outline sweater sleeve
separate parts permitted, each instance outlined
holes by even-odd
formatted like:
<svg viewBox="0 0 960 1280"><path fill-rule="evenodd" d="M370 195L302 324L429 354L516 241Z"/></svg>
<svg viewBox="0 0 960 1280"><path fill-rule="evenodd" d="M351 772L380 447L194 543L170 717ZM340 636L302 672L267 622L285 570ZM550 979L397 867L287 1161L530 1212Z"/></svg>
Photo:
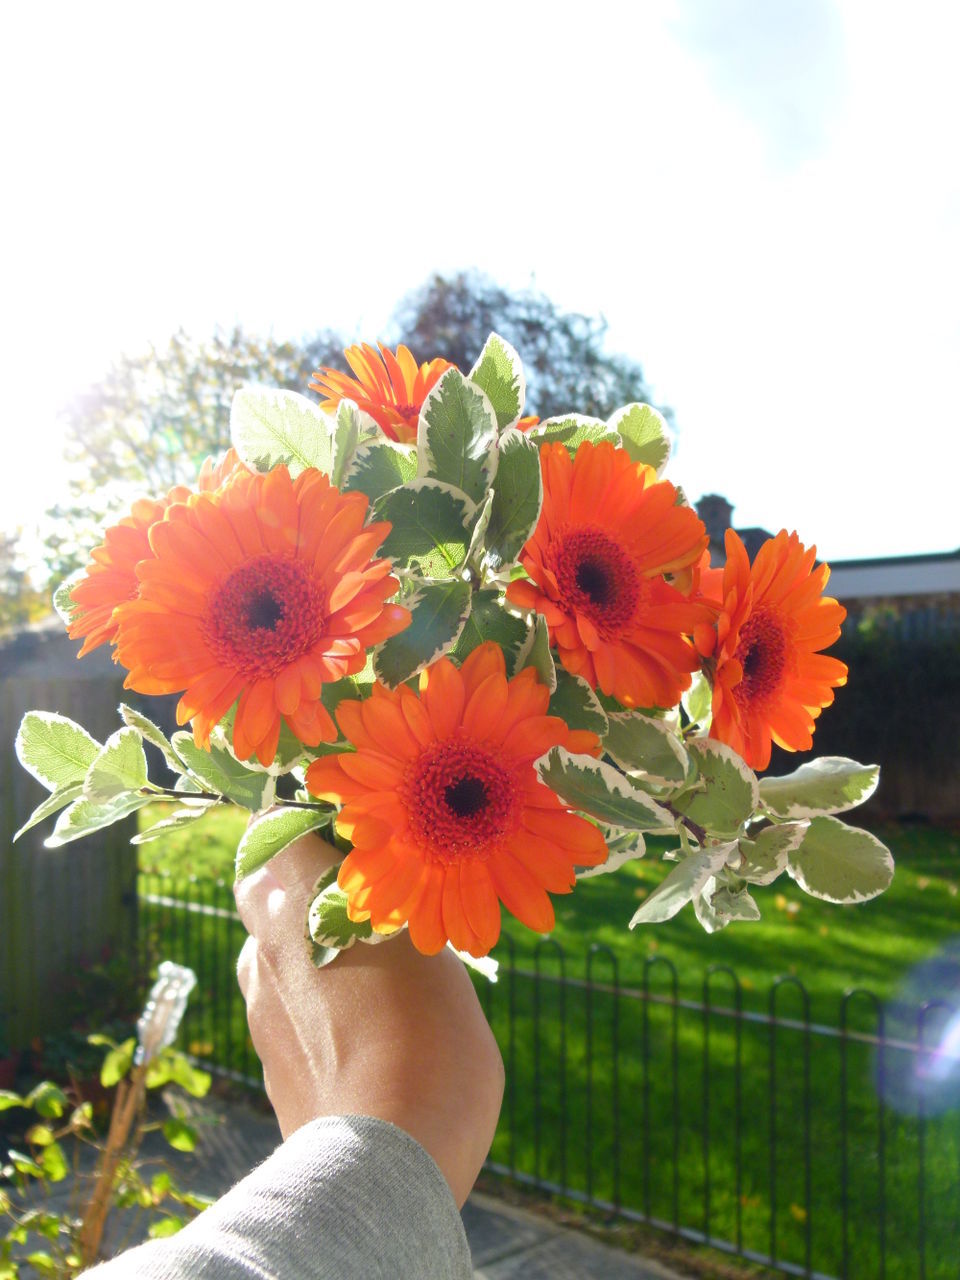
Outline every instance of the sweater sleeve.
<svg viewBox="0 0 960 1280"><path fill-rule="evenodd" d="M298 1130L256 1169L175 1236L143 1244L84 1273L85 1280L195 1280L375 1280L379 1277L429 1277L433 1280L468 1280L473 1275L469 1247L453 1195L434 1160L408 1133L382 1120L362 1116L323 1117Z"/></svg>

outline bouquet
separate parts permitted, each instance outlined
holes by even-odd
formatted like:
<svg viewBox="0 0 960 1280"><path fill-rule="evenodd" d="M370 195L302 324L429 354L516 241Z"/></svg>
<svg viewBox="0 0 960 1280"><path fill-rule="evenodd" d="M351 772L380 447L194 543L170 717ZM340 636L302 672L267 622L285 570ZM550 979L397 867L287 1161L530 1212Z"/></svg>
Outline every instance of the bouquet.
<svg viewBox="0 0 960 1280"><path fill-rule="evenodd" d="M704 526L680 489L662 475L672 449L667 424L648 404L629 404L604 421L573 413L544 421L524 416L525 378L514 348L494 333L467 374L440 358L418 365L407 348L352 347L345 354L355 377L323 367L309 383L321 402L292 392L245 385L232 400L230 452L204 464L195 486L140 501L104 535L85 569L59 589L55 603L82 656L108 643L129 688L143 695L180 695L172 738L134 706L120 705L121 727L102 744L63 715L28 712L16 739L19 759L51 792L22 829L58 814L48 845L65 845L163 798L178 806L139 840L193 823L221 804L240 804L254 815L237 849L236 876L248 875L305 832L326 831L345 856L316 886L306 922L316 964L357 942L376 943L406 928L415 947L429 955L449 944L467 957L484 958L499 939L502 907L533 931L553 928L553 896L644 854L647 834L667 835L670 871L627 922L630 927L669 919L689 902L707 931L760 916L753 890L787 874L807 893L841 904L872 898L890 884L893 859L876 837L838 818L874 793L879 769L843 758L816 759L784 777L764 777L772 746L809 750L815 721L847 677L845 665L823 652L839 635L845 609L824 593L830 571L794 533L779 532L751 560L734 530L727 531L725 564L711 567ZM172 787L150 781L145 746L158 751L177 779Z"/></svg>

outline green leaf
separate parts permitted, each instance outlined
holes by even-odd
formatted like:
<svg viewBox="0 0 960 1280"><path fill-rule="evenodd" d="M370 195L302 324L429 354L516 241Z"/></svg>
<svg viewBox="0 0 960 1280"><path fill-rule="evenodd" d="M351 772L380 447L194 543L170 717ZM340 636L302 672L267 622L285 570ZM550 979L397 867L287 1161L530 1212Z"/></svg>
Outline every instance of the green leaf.
<svg viewBox="0 0 960 1280"><path fill-rule="evenodd" d="M537 446L547 443L564 443L571 454L575 454L579 445L585 441L595 443L609 442L619 446L622 442L617 432L601 420L577 414L571 414L563 416L547 419L531 429L527 434Z"/></svg>
<svg viewBox="0 0 960 1280"><path fill-rule="evenodd" d="M365 493L372 503L390 491L409 482L415 477L417 469L416 450L412 447L381 440L359 445L344 472L341 488L345 491L357 491Z"/></svg>
<svg viewBox="0 0 960 1280"><path fill-rule="evenodd" d="M30 1253L24 1260L43 1274L47 1275L56 1276L60 1273L60 1269L57 1263L51 1255L43 1250Z"/></svg>
<svg viewBox="0 0 960 1280"><path fill-rule="evenodd" d="M149 843L161 838L169 832L195 823L203 818L211 811L221 806L215 800L175 810L166 817L131 838L130 844L139 845Z"/></svg>
<svg viewBox="0 0 960 1280"><path fill-rule="evenodd" d="M235 870L238 881L261 867L273 857L302 836L327 824L331 819L332 811L308 810L292 808L280 808L269 812L259 817L248 826L237 849Z"/></svg>
<svg viewBox="0 0 960 1280"><path fill-rule="evenodd" d="M85 568L79 568L57 586L53 594L52 601L54 608L66 627L70 626L77 608L72 598L72 590L82 578L86 576Z"/></svg>
<svg viewBox="0 0 960 1280"><path fill-rule="evenodd" d="M179 732L173 735L173 746L183 763L209 790L255 812L267 806L272 800L274 781L269 774L247 768L226 751L212 744L210 750L206 751L196 745L190 732Z"/></svg>
<svg viewBox="0 0 960 1280"><path fill-rule="evenodd" d="M522 415L524 406L526 385L522 365L515 349L496 333L491 333L469 375L469 380L483 390L494 410L498 427L502 431L513 426Z"/></svg>
<svg viewBox="0 0 960 1280"><path fill-rule="evenodd" d="M351 400L345 398L337 405L333 441L330 480L335 487L342 488L347 471L354 459L358 448L362 442L383 438L378 423Z"/></svg>
<svg viewBox="0 0 960 1280"><path fill-rule="evenodd" d="M155 798L148 794L123 794L103 803L96 803L81 795L62 811L52 833L44 842L46 848L55 848L91 834L127 817L141 808L154 802Z"/></svg>
<svg viewBox="0 0 960 1280"><path fill-rule="evenodd" d="M212 1083L211 1074L193 1066L184 1053L167 1048L163 1055L169 1063L169 1077L171 1081L181 1087L192 1097L201 1098L207 1095Z"/></svg>
<svg viewBox="0 0 960 1280"><path fill-rule="evenodd" d="M797 849L805 834L809 823L802 821L763 828L755 837L739 839L740 862L734 868L737 877L754 884L765 885L772 883L786 868L788 856Z"/></svg>
<svg viewBox="0 0 960 1280"><path fill-rule="evenodd" d="M135 1037L131 1037L107 1053L101 1066L100 1075L100 1081L104 1088L111 1088L127 1075L132 1066L134 1053L137 1042Z"/></svg>
<svg viewBox="0 0 960 1280"><path fill-rule="evenodd" d="M43 1081L34 1087L25 1100L26 1106L33 1108L43 1119L57 1119L61 1117L69 1103L67 1096L60 1087L49 1081Z"/></svg>
<svg viewBox="0 0 960 1280"><path fill-rule="evenodd" d="M0 1112L16 1107L24 1107L26 1103L23 1097L15 1092L10 1090L0 1089Z"/></svg>
<svg viewBox="0 0 960 1280"><path fill-rule="evenodd" d="M329 475L333 464L332 419L313 402L300 394L287 390L251 385L240 388L235 394L231 405L230 428L233 444L242 460L254 470L265 472L280 464L286 465L294 478L307 468L314 467Z"/></svg>
<svg viewBox="0 0 960 1280"><path fill-rule="evenodd" d="M692 767L689 755L675 731L662 720L639 713L626 712L609 715L609 730L604 743L604 749L626 772L638 772L644 775L643 780L658 788L673 789L682 784L690 777Z"/></svg>
<svg viewBox="0 0 960 1280"><path fill-rule="evenodd" d="M480 503L492 482L497 467L497 419L489 400L480 388L471 384L457 368L451 368L445 372L424 401L420 414L417 438L418 476L439 481L463 492L476 504Z"/></svg>
<svg viewBox="0 0 960 1280"><path fill-rule="evenodd" d="M629 922L631 930L641 923L659 923L671 918L676 914L703 889L707 882L725 863L735 845L731 844L709 847L690 854L675 865L664 879L644 901Z"/></svg>
<svg viewBox="0 0 960 1280"><path fill-rule="evenodd" d="M408 679L452 648L460 637L471 609L471 585L460 578L443 582L422 582L413 597L404 600L411 613L411 622L408 627L383 643L374 655L374 667L377 678L392 688Z"/></svg>
<svg viewBox="0 0 960 1280"><path fill-rule="evenodd" d="M713 690L708 680L702 672L698 672L693 675L690 688L682 694L682 705L690 723L701 726L704 731L708 730L712 719L712 704Z"/></svg>
<svg viewBox="0 0 960 1280"><path fill-rule="evenodd" d="M26 1176L35 1177L43 1177L41 1166L27 1154L11 1148L8 1152L8 1157L16 1171Z"/></svg>
<svg viewBox="0 0 960 1280"><path fill-rule="evenodd" d="M66 1178L70 1171L68 1162L61 1146L56 1142L52 1142L44 1148L39 1161L46 1177L52 1182L59 1182Z"/></svg>
<svg viewBox="0 0 960 1280"><path fill-rule="evenodd" d="M148 1230L148 1234L151 1239L158 1239L167 1238L179 1233L185 1224L182 1218L176 1215L168 1215L152 1223ZM177 1147L181 1150L193 1150L193 1147Z"/></svg>
<svg viewBox="0 0 960 1280"><path fill-rule="evenodd" d="M136 792L145 786L148 779L146 759L139 730L131 727L126 727L117 731L110 736L90 767L83 785L83 796L96 805L108 803L131 792Z"/></svg>
<svg viewBox="0 0 960 1280"><path fill-rule="evenodd" d="M527 619L509 611L504 605L501 593L496 587L486 587L474 592L469 615L450 655L459 663L480 644L492 641L500 647L504 654L508 677L517 673L532 640L532 626Z"/></svg>
<svg viewBox="0 0 960 1280"><path fill-rule="evenodd" d="M137 730L143 739L158 749L172 770L177 773L182 772L182 766L174 751L170 742L157 725L147 717L127 704L121 703L119 709L122 718L127 725Z"/></svg>
<svg viewBox="0 0 960 1280"><path fill-rule="evenodd" d="M561 717L571 729L594 731L602 740L608 731L608 718L588 683L580 677L570 673L561 667L556 669L556 687L551 695L547 714Z"/></svg>
<svg viewBox="0 0 960 1280"><path fill-rule="evenodd" d="M57 812L82 794L82 783L75 783L69 786L61 788L51 793L33 812L24 824L15 834L13 838L15 842L20 836L46 818Z"/></svg>
<svg viewBox="0 0 960 1280"><path fill-rule="evenodd" d="M825 757L805 763L790 775L764 778L760 783L760 799L764 808L780 817L793 818L808 818L845 812L865 802L877 788L880 770L878 765L862 765L845 757Z"/></svg>
<svg viewBox="0 0 960 1280"><path fill-rule="evenodd" d="M99 744L82 726L59 714L42 711L30 711L24 715L17 734L15 746L17 756L24 768L51 792L83 781L88 769L101 749Z"/></svg>
<svg viewBox="0 0 960 1280"><path fill-rule="evenodd" d="M686 745L697 771L697 781L693 788L672 800L673 807L710 833L718 835L735 835L759 805L759 792L756 776L733 750L725 744L707 738L688 741Z"/></svg>
<svg viewBox="0 0 960 1280"><path fill-rule="evenodd" d="M493 485L493 504L485 536L486 562L496 571L515 561L537 525L542 503L542 480L537 446L527 435L515 429L510 429L501 436L499 443L499 463Z"/></svg>
<svg viewBox="0 0 960 1280"><path fill-rule="evenodd" d="M659 475L663 470L670 457L672 446L670 429L662 415L649 404L632 403L616 411L609 420L609 426L617 432L622 446L633 460L653 467Z"/></svg>
<svg viewBox="0 0 960 1280"><path fill-rule="evenodd" d="M846 904L866 901L885 891L891 882L894 870L893 858L885 845L869 832L848 826L833 817L819 816L812 819L800 845L788 855L787 872L804 891L812 896L835 903Z"/></svg>
<svg viewBox="0 0 960 1280"><path fill-rule="evenodd" d="M317 968L324 967L335 959L339 952L352 946L359 940L372 940L374 936L370 921L356 922L350 920L347 913L347 894L337 885L335 877L314 897L309 909L307 925L309 935L314 945L313 962Z"/></svg>
<svg viewBox="0 0 960 1280"><path fill-rule="evenodd" d="M55 1141L53 1131L48 1125L42 1124L35 1124L28 1128L24 1135L25 1141L33 1147L46 1147Z"/></svg>
<svg viewBox="0 0 960 1280"><path fill-rule="evenodd" d="M671 814L609 765L586 756L573 755L562 747L556 747L535 763L537 772L542 782L557 794L570 807L592 815L602 821L623 829L641 831L673 829L674 821Z"/></svg>
<svg viewBox="0 0 960 1280"><path fill-rule="evenodd" d="M398 567L426 578L447 578L453 576L465 560L470 540L469 529L477 507L461 490L432 479L418 479L381 497L375 505L374 519L391 521L392 528L381 548L382 554L391 557Z"/></svg>
<svg viewBox="0 0 960 1280"><path fill-rule="evenodd" d="M552 694L557 688L557 671L550 648L549 630L543 615L537 614L534 624L532 642L523 662L523 667L534 667L537 671L541 682L545 684Z"/></svg>
<svg viewBox="0 0 960 1280"><path fill-rule="evenodd" d="M169 1145L176 1150L184 1152L191 1152L195 1149L197 1140L196 1130L182 1119L173 1117L162 1124L162 1133Z"/></svg>

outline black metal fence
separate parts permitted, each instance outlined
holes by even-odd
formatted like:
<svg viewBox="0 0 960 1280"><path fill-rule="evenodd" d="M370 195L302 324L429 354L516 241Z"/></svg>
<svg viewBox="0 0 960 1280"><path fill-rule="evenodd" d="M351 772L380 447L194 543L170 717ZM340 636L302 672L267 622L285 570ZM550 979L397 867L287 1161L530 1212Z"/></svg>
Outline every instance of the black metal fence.
<svg viewBox="0 0 960 1280"><path fill-rule="evenodd" d="M644 1223L792 1276L936 1280L960 1275L960 1021L942 1000L915 1007L886 1005L863 988L837 996L834 1019L811 1020L811 997L797 976L777 978L765 994L749 989L728 966L713 966L694 985L665 958L649 956L637 985L622 984L618 959L610 948L596 945L576 959L550 938L522 950L505 935L496 951L501 973L495 985L478 978L478 991L503 1053L508 1080L501 1122L487 1165L491 1172L590 1207L613 1220ZM142 878L140 902L144 965L161 953L193 967L200 985L183 1024L187 1048L212 1069L253 1086L260 1083L233 968L244 936L228 886Z"/></svg>

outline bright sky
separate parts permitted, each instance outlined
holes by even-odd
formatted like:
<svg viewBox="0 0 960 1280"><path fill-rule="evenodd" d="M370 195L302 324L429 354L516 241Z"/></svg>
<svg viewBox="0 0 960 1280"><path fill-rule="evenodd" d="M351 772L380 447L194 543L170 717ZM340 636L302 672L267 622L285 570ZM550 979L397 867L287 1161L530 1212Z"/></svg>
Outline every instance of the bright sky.
<svg viewBox="0 0 960 1280"><path fill-rule="evenodd" d="M692 496L721 491L734 503L736 524L795 528L828 559L955 549L960 543L957 494L960 243L958 9L931 0L646 0L641 4L445 3L108 5L9 5L0 26L0 108L5 125L1 348L6 364L0 526L32 525L62 484L56 406L103 373L115 353L163 341L180 325L202 335L219 323L292 337L325 327L376 340L401 296L433 273L476 267L509 287L536 286L561 306L607 317L610 347L640 360L658 401L674 407L680 446L668 474Z"/></svg>

